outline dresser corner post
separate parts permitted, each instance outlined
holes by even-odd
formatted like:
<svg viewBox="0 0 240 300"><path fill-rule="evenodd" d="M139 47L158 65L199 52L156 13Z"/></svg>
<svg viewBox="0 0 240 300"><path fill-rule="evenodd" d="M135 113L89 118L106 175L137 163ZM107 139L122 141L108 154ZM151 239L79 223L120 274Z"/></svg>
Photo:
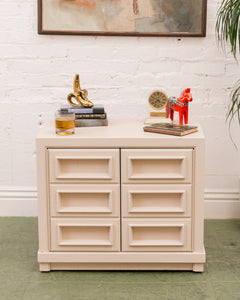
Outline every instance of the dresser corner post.
<svg viewBox="0 0 240 300"><path fill-rule="evenodd" d="M193 170L194 184L194 200L193 213L192 211L194 221L193 232L194 230L193 249L196 252L201 252L204 244L204 186L205 164L205 138L201 138L194 149L194 166Z"/></svg>
<svg viewBox="0 0 240 300"><path fill-rule="evenodd" d="M48 194L48 157L47 148L41 140L37 138L37 186L38 194L37 192L38 206L38 225L39 247L39 251L49 251L50 244L49 231L49 208L48 201L49 203Z"/></svg>
<svg viewBox="0 0 240 300"><path fill-rule="evenodd" d="M204 263L197 263L193 264L193 272L203 272L204 270Z"/></svg>
<svg viewBox="0 0 240 300"><path fill-rule="evenodd" d="M39 263L39 268L40 272L49 272L51 270L50 263Z"/></svg>

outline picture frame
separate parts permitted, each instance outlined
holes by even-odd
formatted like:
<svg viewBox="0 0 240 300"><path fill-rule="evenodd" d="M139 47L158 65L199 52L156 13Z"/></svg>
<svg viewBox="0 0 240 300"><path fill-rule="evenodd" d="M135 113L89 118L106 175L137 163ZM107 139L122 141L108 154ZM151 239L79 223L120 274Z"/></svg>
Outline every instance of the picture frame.
<svg viewBox="0 0 240 300"><path fill-rule="evenodd" d="M68 35L94 35L117 36L172 36L179 37L184 36L195 37L202 37L206 36L206 26L207 0L38 0L38 34Z"/></svg>

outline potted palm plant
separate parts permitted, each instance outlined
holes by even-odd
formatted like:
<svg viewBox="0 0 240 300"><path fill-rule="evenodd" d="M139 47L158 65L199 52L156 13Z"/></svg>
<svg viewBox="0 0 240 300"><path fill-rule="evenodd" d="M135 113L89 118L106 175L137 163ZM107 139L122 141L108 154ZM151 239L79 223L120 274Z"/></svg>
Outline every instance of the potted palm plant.
<svg viewBox="0 0 240 300"><path fill-rule="evenodd" d="M226 45L230 45L231 52L237 61L237 56L240 51L240 0L222 0L222 1L217 13L216 30L216 35L220 46L224 49ZM227 111L226 120L229 121L229 127L234 117L238 117L237 118L240 125L240 80L238 80L232 90L230 97L230 102Z"/></svg>

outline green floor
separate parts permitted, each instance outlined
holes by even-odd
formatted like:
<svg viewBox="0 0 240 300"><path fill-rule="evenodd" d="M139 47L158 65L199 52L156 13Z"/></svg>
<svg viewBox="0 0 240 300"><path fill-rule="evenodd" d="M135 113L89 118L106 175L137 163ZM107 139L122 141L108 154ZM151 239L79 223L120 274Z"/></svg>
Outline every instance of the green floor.
<svg viewBox="0 0 240 300"><path fill-rule="evenodd" d="M205 220L205 246L207 254L207 263L204 273L182 272L164 272L106 271L54 271L47 273L40 273L36 262L37 244L37 218L0 218L0 300L21 300L38 299L42 300L49 299L53 300L90 299L145 299L185 299L189 300L196 299L240 299L240 220Z"/></svg>

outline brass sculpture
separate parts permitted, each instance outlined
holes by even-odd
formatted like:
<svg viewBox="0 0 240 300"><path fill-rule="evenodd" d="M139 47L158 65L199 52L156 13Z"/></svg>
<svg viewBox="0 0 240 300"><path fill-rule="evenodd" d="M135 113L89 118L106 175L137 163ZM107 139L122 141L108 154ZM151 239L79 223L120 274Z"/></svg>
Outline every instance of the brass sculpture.
<svg viewBox="0 0 240 300"><path fill-rule="evenodd" d="M74 92L69 94L67 98L68 102L73 106L91 107L94 105L87 97L88 95L88 93L86 89L81 89L80 85L79 76L77 73L75 76L73 87L74 88ZM76 98L74 99L78 102L76 103L74 103L72 99L72 98Z"/></svg>

